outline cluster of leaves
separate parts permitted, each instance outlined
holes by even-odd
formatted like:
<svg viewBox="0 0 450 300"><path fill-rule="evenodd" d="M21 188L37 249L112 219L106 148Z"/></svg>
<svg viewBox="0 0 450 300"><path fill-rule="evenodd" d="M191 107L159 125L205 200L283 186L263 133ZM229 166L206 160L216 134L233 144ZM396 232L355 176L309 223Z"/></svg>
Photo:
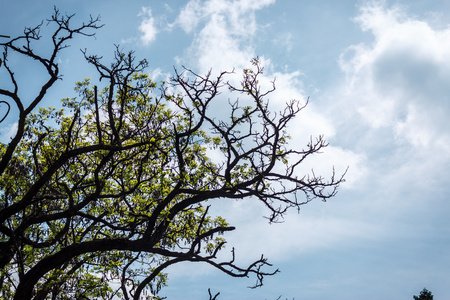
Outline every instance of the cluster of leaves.
<svg viewBox="0 0 450 300"><path fill-rule="evenodd" d="M0 89L0 94L13 100L19 110L18 131L9 144L0 144L0 296L7 299L81 299L121 297L125 299L153 298L166 283L165 267L184 261L207 263L232 276L245 277L254 274L257 279L256 286L262 285L263 276L275 274L262 269L269 264L263 256L245 268L234 264L234 248L229 261L218 261L217 254L226 244L221 234L235 229L220 217L211 217L208 213L210 202L253 197L263 203L270 209L270 221L276 221L290 207L297 207L316 198L326 199L333 196L343 179L333 177L328 181L319 176L297 176L297 167L307 157L320 151L326 144L321 136L299 151L287 148L288 137L285 130L288 123L302 108L297 101L288 102L285 110L277 114L270 113L266 96L276 88L261 93L258 77L263 73L259 60L252 60L253 68L244 70L241 86L235 87L223 81L228 72L222 72L215 79L209 74L202 76L188 70L175 74L169 85L159 86L144 73L147 61L136 61L132 52L125 54L117 46L114 61L108 66L104 65L100 57L84 54L87 61L95 67L104 86L100 88L87 79L76 84L77 97L62 99L63 109L37 107L58 76L56 54L65 47L64 41L88 28L98 28L96 19L75 29L70 29L70 16L60 16L57 10L51 20L59 26L53 38L55 47L49 59L38 56L32 51L31 42L38 39L37 29L4 44L4 60L14 88L10 90ZM36 59L44 65L50 79L29 106L25 107L19 96L17 82L7 60L7 50ZM252 105L241 106L238 101L230 103L231 115L228 120L216 119L214 113L209 110L210 104L219 95L221 87L246 96ZM220 152L220 160L209 158L211 152ZM54 38L63 31L67 34L61 38ZM25 40L26 47L17 46Z"/></svg>

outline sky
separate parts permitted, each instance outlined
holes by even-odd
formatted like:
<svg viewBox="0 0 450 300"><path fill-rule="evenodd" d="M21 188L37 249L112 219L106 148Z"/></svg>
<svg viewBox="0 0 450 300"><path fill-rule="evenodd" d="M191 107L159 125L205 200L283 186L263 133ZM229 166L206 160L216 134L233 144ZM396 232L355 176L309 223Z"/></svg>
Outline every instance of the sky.
<svg viewBox="0 0 450 300"><path fill-rule="evenodd" d="M277 90L269 100L276 111L289 99L309 100L309 104L290 126L292 147L302 147L310 136L324 135L330 146L323 153L306 162L304 170L329 175L333 165L339 173L349 167L346 180L335 197L326 202L316 201L303 206L300 212L290 210L283 223L269 225L263 216L269 214L261 204L250 200L214 204L212 212L225 218L238 229L226 236L229 249L234 245L238 261L245 263L264 255L281 273L265 279L263 288L247 289L256 279L233 279L205 265L187 263L169 268L169 285L159 294L170 299L208 299L207 289L221 293L218 299L294 299L299 300L342 299L411 299L425 287L438 299L450 299L450 170L450 2L443 0L354 1L350 0L285 0L95 1L0 0L0 34L14 36L21 33L24 27L36 25L51 15L55 3L62 12L77 14L74 20L81 22L91 15L100 15L105 26L96 32L96 38L78 38L60 56L61 72L65 75L49 93L43 105L58 106L62 97L74 96L74 82L96 75L94 70L84 62L80 49L103 56L106 61L112 56L115 44L126 50L134 50L137 57L148 59L150 67L147 71L155 81L166 80L176 68L187 67L201 74L235 69L239 78L241 69L249 67L251 58L259 56L265 68L263 87L276 77ZM40 84L40 69L31 61L16 61L22 71L16 76L28 87L20 91L27 98ZM5 139L14 131L13 113L0 126L0 138ZM6 74L0 68L0 78Z"/></svg>

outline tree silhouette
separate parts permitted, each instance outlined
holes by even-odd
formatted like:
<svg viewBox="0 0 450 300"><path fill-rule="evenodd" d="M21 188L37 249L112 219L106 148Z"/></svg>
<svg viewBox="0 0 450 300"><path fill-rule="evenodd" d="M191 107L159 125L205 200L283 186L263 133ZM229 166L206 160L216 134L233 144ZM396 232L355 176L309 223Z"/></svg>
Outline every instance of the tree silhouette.
<svg viewBox="0 0 450 300"><path fill-rule="evenodd" d="M49 42L52 48L48 56L38 55L32 48L40 38L41 25L26 29L23 36L13 38L3 43L3 66L10 78L10 89L0 87L0 95L18 109L17 131L9 143L0 144L0 295L5 299L111 299L115 297L126 299L153 298L166 283L168 274L163 273L168 266L186 261L206 263L234 277L256 276L255 287L262 285L265 276L277 273L262 255L246 267L235 264L236 249L231 248L228 260L219 260L216 254L226 246L223 234L236 229L222 218L209 216L209 207L215 203L245 198L259 202L270 210L269 221L276 222L290 208L297 208L316 198L324 200L334 196L343 176L333 176L327 180L313 172L302 175L299 167L304 160L322 150L327 144L321 135L301 149L290 149L286 126L305 107L298 101L289 101L282 112L270 112L267 97L276 87L262 92L258 79L264 71L258 59L252 60L252 67L244 70L242 82L236 87L225 81L230 72L222 72L214 78L210 73L203 76L186 69L180 73L176 71L170 82L159 86L144 73L147 64L146 60L137 61L132 51L124 54L118 46L113 61L105 65L101 57L83 52L88 63L95 67L99 80L97 86L88 79L75 84L79 97L62 99L62 109L46 108L39 106L48 91L59 79L58 55L75 35L93 36L88 30L101 28L98 18L93 18L77 27L72 25L73 15L61 15L56 8L49 22L55 26ZM10 52L34 59L42 66L48 78L34 99L24 101L12 66L7 59ZM229 116L221 119L210 108L212 102L217 100L222 89L227 89L243 99L228 102Z"/></svg>
<svg viewBox="0 0 450 300"><path fill-rule="evenodd" d="M420 295L418 296L413 295L414 300L433 300L433 296L432 293L425 288L420 292Z"/></svg>

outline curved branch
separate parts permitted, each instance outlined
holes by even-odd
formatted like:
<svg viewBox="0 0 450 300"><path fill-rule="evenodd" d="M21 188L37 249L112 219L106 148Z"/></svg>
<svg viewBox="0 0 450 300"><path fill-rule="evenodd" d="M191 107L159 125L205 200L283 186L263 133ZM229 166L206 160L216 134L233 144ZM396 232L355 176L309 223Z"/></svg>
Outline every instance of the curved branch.
<svg viewBox="0 0 450 300"><path fill-rule="evenodd" d="M4 116L2 116L4 117L0 119L0 123L4 121L8 115L10 111L10 104L7 102L3 100L2 101L1 99L0 104L6 104L7 106L7 110Z"/></svg>

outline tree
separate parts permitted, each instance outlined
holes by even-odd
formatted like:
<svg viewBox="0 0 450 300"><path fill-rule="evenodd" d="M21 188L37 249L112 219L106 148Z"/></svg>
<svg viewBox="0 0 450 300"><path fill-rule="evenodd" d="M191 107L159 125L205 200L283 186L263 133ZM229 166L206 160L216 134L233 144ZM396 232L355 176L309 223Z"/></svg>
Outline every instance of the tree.
<svg viewBox="0 0 450 300"><path fill-rule="evenodd" d="M304 108L297 100L287 103L284 110L276 114L271 112L266 98L275 88L263 92L258 82L263 70L258 59L252 60L252 69L244 69L242 83L235 87L224 80L229 72L221 72L216 78L209 73L203 76L186 69L175 73L170 83L155 84L144 72L148 64L145 60L137 61L133 52L125 53L116 46L114 61L109 65L104 64L101 57L82 51L87 62L95 67L101 81L96 86L89 78L77 83L75 89L80 96L62 99L62 109L40 107L47 91L59 80L58 55L75 35L93 36L88 30L101 28L97 17L77 27L72 25L73 15L61 15L56 8L49 22L57 28L50 37L52 48L48 56L38 55L32 48L42 38L40 34L41 25L26 29L23 35L3 43L3 67L10 79L10 88L0 88L0 95L19 110L17 131L9 143L0 144L0 295L6 299L111 299L118 296L124 299L154 299L168 278L164 271L170 265L187 261L206 263L234 277L256 276L256 286L262 285L264 276L277 274L263 255L244 268L235 264L235 249L231 249L229 261L218 260L217 253L225 247L224 233L234 230L223 218L209 216L209 208L214 202L248 198L259 201L269 209L269 222L276 222L290 208L296 208L316 198L325 200L333 196L344 177L333 176L328 180L314 174L299 176L299 164L328 145L320 135L302 150L288 148L287 124ZM34 59L43 66L48 78L32 102L22 100L14 71L8 60L10 52ZM209 108L224 87L245 98L246 106L237 101L229 102L230 116L225 119L216 118Z"/></svg>
<svg viewBox="0 0 450 300"><path fill-rule="evenodd" d="M420 294L419 296L415 296L414 294L413 298L416 300L433 300L433 296L432 293L425 288L420 292Z"/></svg>

